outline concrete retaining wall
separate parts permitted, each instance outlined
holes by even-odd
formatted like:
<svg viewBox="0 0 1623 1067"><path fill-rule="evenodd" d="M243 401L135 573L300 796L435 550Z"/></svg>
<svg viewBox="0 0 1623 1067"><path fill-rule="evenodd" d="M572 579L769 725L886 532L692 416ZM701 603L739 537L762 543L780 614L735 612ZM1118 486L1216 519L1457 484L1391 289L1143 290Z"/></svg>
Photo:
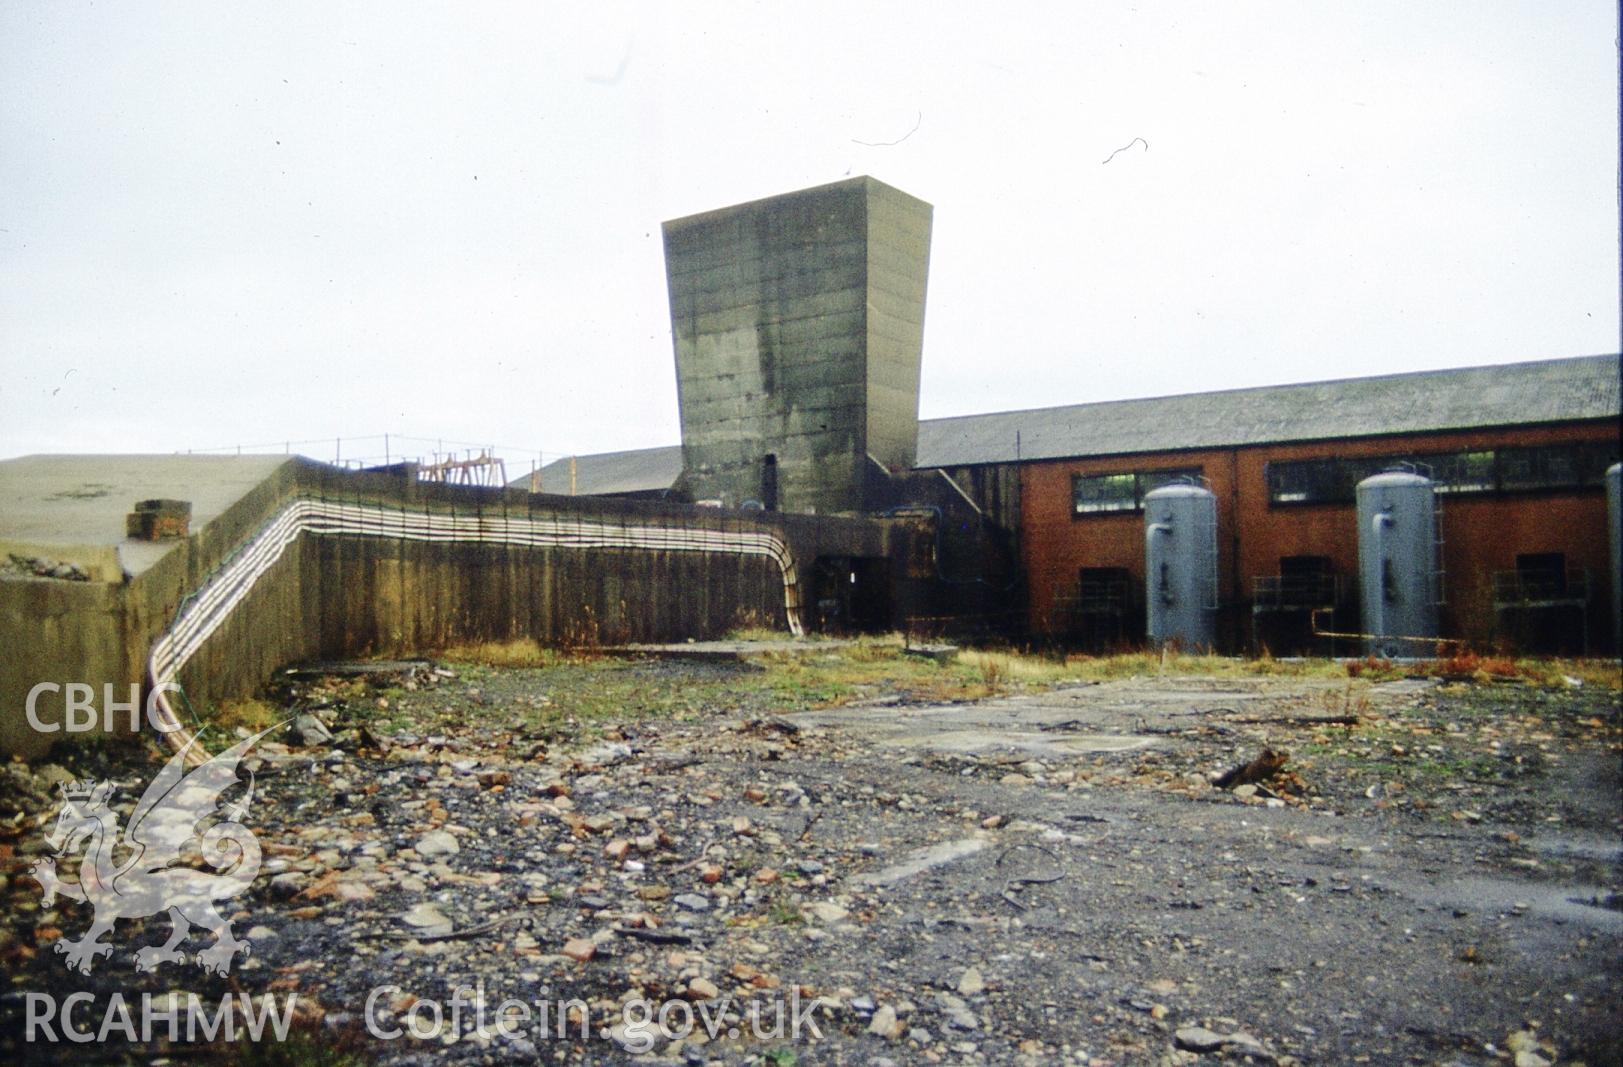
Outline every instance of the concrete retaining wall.
<svg viewBox="0 0 1623 1067"><path fill-rule="evenodd" d="M788 628L784 570L772 556L731 551L601 547L529 547L506 543L432 542L393 536L303 532L289 542L177 673L193 707L259 691L280 665L322 658L419 653L460 643L532 637L546 644L670 641L717 636L742 623ZM852 519L738 512L678 505L427 485L398 474L351 473L293 458L147 571L120 583L0 579L0 716L0 750L34 756L63 736L35 732L24 719L27 690L40 681L90 683L100 698L103 684L142 682L153 645L246 547L262 542L267 525L302 500L404 517L453 516L484 531L564 523L590 529L700 531L722 544L730 537L783 543L799 569L822 556L897 560L896 575L907 574L906 560L928 551L929 524L916 521ZM894 624L926 590L904 578L891 606ZM39 701L41 719L62 722L61 696Z"/></svg>

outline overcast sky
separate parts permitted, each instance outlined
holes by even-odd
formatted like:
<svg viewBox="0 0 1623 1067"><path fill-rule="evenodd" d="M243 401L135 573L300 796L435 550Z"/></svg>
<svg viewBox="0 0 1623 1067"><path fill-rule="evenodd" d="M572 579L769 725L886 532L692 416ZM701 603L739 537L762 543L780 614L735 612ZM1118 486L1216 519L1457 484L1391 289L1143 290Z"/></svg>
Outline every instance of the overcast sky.
<svg viewBox="0 0 1623 1067"><path fill-rule="evenodd" d="M49 451L162 451L346 437L348 454L380 452L384 432L570 453L675 443L679 439L660 221L865 172L935 205L921 406L925 417L1325 378L1613 352L1619 348L1617 17L1611 0L1351 0L1347 2L959 4L141 3L0 1L0 456Z"/></svg>

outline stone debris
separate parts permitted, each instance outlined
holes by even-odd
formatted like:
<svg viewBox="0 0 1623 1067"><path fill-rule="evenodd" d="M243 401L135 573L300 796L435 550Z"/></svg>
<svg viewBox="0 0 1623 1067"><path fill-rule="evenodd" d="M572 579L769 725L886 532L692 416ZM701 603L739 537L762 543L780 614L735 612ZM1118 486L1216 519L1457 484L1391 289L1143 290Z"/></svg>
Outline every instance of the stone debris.
<svg viewBox="0 0 1623 1067"><path fill-rule="evenodd" d="M948 841L916 851L907 860L872 873L859 876L856 881L871 887L884 887L974 854L987 847L988 840L979 836Z"/></svg>
<svg viewBox="0 0 1623 1067"><path fill-rule="evenodd" d="M445 830L432 830L417 839L414 848L419 856L426 858L455 855L460 851L460 844L454 835Z"/></svg>
<svg viewBox="0 0 1623 1067"><path fill-rule="evenodd" d="M936 998L938 1008L950 1027L958 1030L969 1031L977 1030L981 1024L977 1016L962 999L952 994L940 993Z"/></svg>
<svg viewBox="0 0 1623 1067"><path fill-rule="evenodd" d="M1544 905L1537 882L1562 861L1547 852L1499 902L1433 902L1409 875L1425 865L1470 870L1531 859L1551 806L1509 828L1494 795L1474 793L1426 810L1428 836L1416 848L1379 836L1396 811L1363 797L1369 781L1350 779L1330 806L1317 794L1268 810L1267 783L1250 795L1212 790L1209 771L1269 739L1212 734L1208 748L1041 753L896 751L771 710L593 721L590 745L527 725L530 709L558 714L579 699L546 671L442 673L428 666L380 680L297 680L296 705L329 729L256 747L253 822L264 855L260 878L233 903L237 934L255 945L231 975L246 990L296 990L334 1018L355 1020L372 985L395 983L389 1019L483 979L491 1006L507 997L580 999L594 1039L576 1046L462 1031L434 1042L369 1045L385 1067L493 1062L836 1063L1168 1064L1333 1062L1350 1048L1376 1062L1407 1062L1435 1045L1374 1026L1389 993L1365 943L1349 948L1321 933L1339 923L1364 937L1379 918L1383 953L1402 952L1403 972L1445 991L1456 972L1519 981L1500 925L1534 923ZM53 942L80 933L88 912L72 901L44 907L28 867L46 851L40 830L55 814L54 786L96 774L118 778L125 817L154 765L80 766L66 756L38 767L0 766L1 961L37 989L63 981ZM632 998L726 1015L717 1036L649 1036L621 1017ZM792 997L818 1021L821 1040L751 1042L740 1025L750 1004L770 1010ZM1471 1037L1520 1067L1569 1062L1537 1027L1513 1020ZM1558 731L1529 719L1525 742L1462 714L1459 735L1516 749L1505 766L1556 765ZM1602 725L1566 711L1560 729L1610 737L1604 695L1593 686L1559 689ZM165 923L119 928L120 948L96 970L142 987L123 946L156 942ZM1594 975L1612 912L1597 906L1595 924L1572 927L1574 953ZM1013 874L1066 874L1012 907L1003 894ZM709 677L700 668L659 666L685 700ZM1591 995L1557 967L1524 989ZM1440 718L1406 752L1452 737ZM1481 945L1487 963L1469 968L1456 958L1463 945ZM165 967L152 980L159 993L191 976ZM1389 776L1378 802L1419 792ZM1302 755L1301 774L1320 784L1338 781Z"/></svg>
<svg viewBox="0 0 1623 1067"><path fill-rule="evenodd" d="M326 745L332 741L334 735L322 720L309 712L297 716L292 724L289 736L292 743L308 747Z"/></svg>
<svg viewBox="0 0 1623 1067"><path fill-rule="evenodd" d="M1204 1053L1217 1051L1228 1043L1228 1037L1201 1026L1185 1026L1176 1030L1173 1036L1174 1043L1177 1047L1188 1051Z"/></svg>
<svg viewBox="0 0 1623 1067"><path fill-rule="evenodd" d="M819 901L807 904L805 911L822 923L830 925L844 921L850 914L848 909L832 902L824 901Z"/></svg>
<svg viewBox="0 0 1623 1067"><path fill-rule="evenodd" d="M43 557L10 554L4 563L0 563L0 575L10 575L45 578L79 582L91 581L91 574L80 564Z"/></svg>
<svg viewBox="0 0 1623 1067"><path fill-rule="evenodd" d="M430 936L444 936L452 931L452 921L432 903L419 903L400 915L400 919L404 924L417 929L420 933Z"/></svg>
<svg viewBox="0 0 1623 1067"><path fill-rule="evenodd" d="M1534 1028L1525 1028L1514 1032L1507 1037L1504 1044L1505 1048L1513 1056L1513 1067L1551 1067L1556 1061L1556 1051L1553 1043L1541 1039Z"/></svg>
<svg viewBox="0 0 1623 1067"><path fill-rule="evenodd" d="M286 871L272 876L269 883L269 888L271 895L280 899L290 899L302 893L309 884L310 880L306 873L295 871Z"/></svg>
<svg viewBox="0 0 1623 1067"><path fill-rule="evenodd" d="M1244 1031L1238 1030L1228 1033L1219 1033L1204 1026L1192 1025L1177 1028L1173 1035L1173 1043L1176 1048L1197 1053L1223 1052L1234 1056L1248 1057L1266 1062L1277 1062L1278 1058L1273 1055L1259 1039Z"/></svg>
<svg viewBox="0 0 1623 1067"><path fill-rule="evenodd" d="M894 1039L900 1035L902 1027L898 1019L895 1008L889 1005L884 1005L875 1010L866 1029L868 1033L887 1039Z"/></svg>

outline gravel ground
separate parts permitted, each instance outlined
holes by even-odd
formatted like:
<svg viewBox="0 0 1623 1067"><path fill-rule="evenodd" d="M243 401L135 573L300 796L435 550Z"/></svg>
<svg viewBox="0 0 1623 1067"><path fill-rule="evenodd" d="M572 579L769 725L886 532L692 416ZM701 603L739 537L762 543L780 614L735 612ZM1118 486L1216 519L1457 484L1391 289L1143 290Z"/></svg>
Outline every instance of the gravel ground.
<svg viewBox="0 0 1623 1067"><path fill-rule="evenodd" d="M789 713L767 684L782 658L762 663L654 659L568 663L534 669L452 668L294 685L278 695L324 720L336 736L302 745L266 740L255 751L251 823L266 858L233 923L254 948L224 979L176 965L134 974L128 951L163 939L165 920L122 922L90 976L70 972L51 945L84 929L88 907L69 901L44 909L28 866L42 854L55 777L112 777L127 813L158 763L113 746L68 753L65 768L8 766L0 780L0 953L10 979L0 1051L13 1061L241 1058L242 1049L21 1043L18 1024L27 992L220 996L229 990L297 998L298 1042L260 1050L261 1062L495 1063L656 1061L687 1064L956 1064L1401 1063L1466 1065L1623 1062L1623 791L1617 690L1410 679L1390 683L1302 678L1132 678L955 704L919 703L916 668L904 687L870 686L859 704ZM1287 754L1278 774L1228 790L1210 782L1268 749ZM531 1003L530 1023L480 1032L471 1001L483 999L488 1024L506 998ZM460 1023L426 1039L388 1034L457 1001ZM570 1002L563 1028L535 1012ZM604 713L604 691L625 705Z"/></svg>

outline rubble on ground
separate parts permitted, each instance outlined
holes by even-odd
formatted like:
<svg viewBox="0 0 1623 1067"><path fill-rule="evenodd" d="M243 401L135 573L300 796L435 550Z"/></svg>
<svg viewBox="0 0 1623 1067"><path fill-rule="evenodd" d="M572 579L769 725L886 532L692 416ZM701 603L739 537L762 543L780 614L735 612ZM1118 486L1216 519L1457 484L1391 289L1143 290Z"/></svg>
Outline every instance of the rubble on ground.
<svg viewBox="0 0 1623 1067"><path fill-rule="evenodd" d="M469 1026L432 1040L363 1041L366 1056L382 1063L635 1060L679 1064L941 1063L1052 1064L1394 1062L1419 1055L1487 1065L1507 1032L1530 1034L1502 1047L1518 1062L1567 1063L1562 1051L1617 1022L1619 923L1553 923L1542 887L1592 882L1617 888L1617 861L1541 849L1551 831L1616 833L1618 812L1567 790L1570 777L1619 752L1616 699L1589 689L1488 699L1468 687L1367 694L1360 727L1235 721L1301 715L1302 686L1183 722L1146 749L1049 758L889 747L862 733L751 703L654 718L630 715L593 720L572 743L537 728L528 712L569 706L590 668L519 671L418 668L382 682L304 680L291 693L296 730L259 744L244 765L256 784L251 821L264 853L260 877L237 901L237 931L254 945L229 978L243 989L299 993L310 1025L328 1033L360 1034L368 996L386 982L376 1021L397 1026L419 999L447 1001L464 985L489 998L580 1002L590 1037L507 1036ZM160 939L162 918L120 925L114 955L71 981L51 944L82 929L89 913L71 901L44 908L27 866L41 855L56 782L102 768L0 767L0 898L7 902L0 952L14 988L214 988L193 969L134 975L128 950ZM1211 778L1286 740L1301 789L1275 793L1271 774L1224 791ZM626 1021L631 1002L704 1008L719 1030L651 1035ZM641 686L693 691L716 667L665 662L628 665ZM750 1019L795 1003L821 1036L756 1037ZM108 757L126 816L157 763ZM1464 876L1520 887L1517 900L1450 895ZM1418 753L1464 770L1407 773ZM1122 729L1155 730L1138 712Z"/></svg>

